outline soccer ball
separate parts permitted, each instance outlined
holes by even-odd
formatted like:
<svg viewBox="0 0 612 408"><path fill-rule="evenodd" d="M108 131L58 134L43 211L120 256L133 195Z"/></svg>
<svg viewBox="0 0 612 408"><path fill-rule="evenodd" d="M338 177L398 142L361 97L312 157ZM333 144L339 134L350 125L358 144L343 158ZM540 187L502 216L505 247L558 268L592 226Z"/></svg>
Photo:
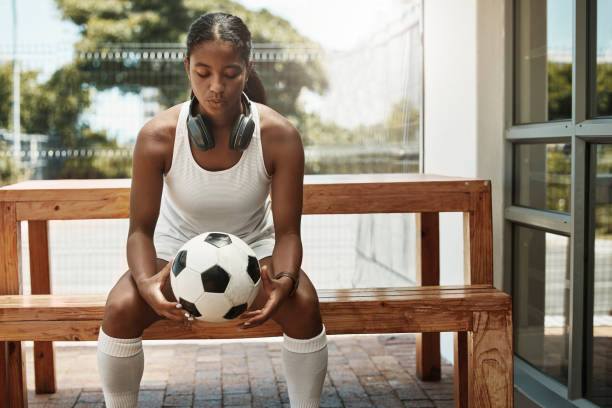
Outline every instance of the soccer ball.
<svg viewBox="0 0 612 408"><path fill-rule="evenodd" d="M254 301L261 283L259 263L253 250L241 239L231 234L222 232L206 232L191 239L180 248L175 257L172 267L170 279L172 289L175 297L185 310L197 319L210 322L224 322L236 318L245 311Z"/></svg>

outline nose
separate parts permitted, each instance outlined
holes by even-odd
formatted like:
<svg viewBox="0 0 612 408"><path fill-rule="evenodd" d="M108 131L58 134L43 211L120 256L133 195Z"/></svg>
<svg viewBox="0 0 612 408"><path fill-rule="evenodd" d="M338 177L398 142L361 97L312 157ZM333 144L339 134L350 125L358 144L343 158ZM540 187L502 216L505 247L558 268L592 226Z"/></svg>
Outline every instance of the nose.
<svg viewBox="0 0 612 408"><path fill-rule="evenodd" d="M213 75L211 80L210 87L210 91L215 94L222 94L226 85L223 82L222 77L218 75Z"/></svg>

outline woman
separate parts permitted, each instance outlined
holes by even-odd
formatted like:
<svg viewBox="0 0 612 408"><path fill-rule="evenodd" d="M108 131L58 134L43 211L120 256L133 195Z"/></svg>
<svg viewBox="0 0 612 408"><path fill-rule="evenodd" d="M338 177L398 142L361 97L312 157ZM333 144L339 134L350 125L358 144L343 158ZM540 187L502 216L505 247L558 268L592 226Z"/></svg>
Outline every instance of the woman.
<svg viewBox="0 0 612 408"><path fill-rule="evenodd" d="M173 257L185 241L204 231L224 231L240 236L254 249L260 262L263 284L253 305L238 319L237 327L247 330L272 319L284 330L283 358L291 407L318 407L327 364L327 343L314 286L300 267L302 258L300 231L304 162L304 154L299 133L283 116L257 101L265 102L262 85L254 71L250 55L251 39L249 31L240 18L224 13L211 13L199 17L190 27L184 64L192 89L192 100L173 107L161 113L145 124L139 133L134 151L127 253L129 269L119 280L109 294L98 342L98 364L107 407L135 407L144 365L141 341L142 331L161 318L178 320L193 319L175 300L169 285L169 274ZM238 120L253 120L236 139L249 143L241 148L230 144L238 132L232 129ZM198 113L203 121L197 124Z"/></svg>

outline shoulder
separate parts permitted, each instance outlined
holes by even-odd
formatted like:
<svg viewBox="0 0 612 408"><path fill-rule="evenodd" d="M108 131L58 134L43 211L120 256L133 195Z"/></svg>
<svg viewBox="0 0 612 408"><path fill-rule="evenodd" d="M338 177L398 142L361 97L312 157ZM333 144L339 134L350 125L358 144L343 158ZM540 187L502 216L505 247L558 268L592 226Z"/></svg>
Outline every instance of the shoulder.
<svg viewBox="0 0 612 408"><path fill-rule="evenodd" d="M260 122L262 142L270 147L275 147L279 145L297 145L302 146L301 141L301 137L298 131L292 123L285 117L268 106L257 103L257 107L260 114Z"/></svg>
<svg viewBox="0 0 612 408"><path fill-rule="evenodd" d="M178 118L182 104L179 104L159 113L143 125L138 135L138 139L153 143L172 143L174 139Z"/></svg>
<svg viewBox="0 0 612 408"><path fill-rule="evenodd" d="M137 138L135 150L135 157L137 152L140 159L144 156L149 159L162 160L164 169L169 168L169 164L171 160L177 123L182 104L178 104L166 110L161 112L145 123L139 132Z"/></svg>
<svg viewBox="0 0 612 408"><path fill-rule="evenodd" d="M264 157L269 157L272 165L272 174L280 167L287 168L287 164L296 169L303 168L304 158L304 150L300 134L293 124L285 117L268 106L257 103L257 107L260 115L261 141Z"/></svg>

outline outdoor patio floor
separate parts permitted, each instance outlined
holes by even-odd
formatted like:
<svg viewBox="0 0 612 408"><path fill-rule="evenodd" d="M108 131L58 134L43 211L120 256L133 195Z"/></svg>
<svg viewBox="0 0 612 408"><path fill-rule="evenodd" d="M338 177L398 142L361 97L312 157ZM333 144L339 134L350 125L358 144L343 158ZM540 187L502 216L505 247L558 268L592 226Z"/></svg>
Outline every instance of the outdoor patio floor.
<svg viewBox="0 0 612 408"><path fill-rule="evenodd" d="M146 341L144 345L145 357L145 368L139 396L139 407L289 407L286 384L282 368L281 351L282 343L280 338L246 340L162 342ZM453 370L451 365L443 360L441 382L422 382L415 375L415 335L410 334L394 335L356 335L328 337L329 363L323 393L321 407L453 407ZM33 357L31 343L26 343L28 396L30 407L104 407L103 396L97 371L95 342L74 343L55 343L56 356L57 390L56 394L36 395L34 391Z"/></svg>

